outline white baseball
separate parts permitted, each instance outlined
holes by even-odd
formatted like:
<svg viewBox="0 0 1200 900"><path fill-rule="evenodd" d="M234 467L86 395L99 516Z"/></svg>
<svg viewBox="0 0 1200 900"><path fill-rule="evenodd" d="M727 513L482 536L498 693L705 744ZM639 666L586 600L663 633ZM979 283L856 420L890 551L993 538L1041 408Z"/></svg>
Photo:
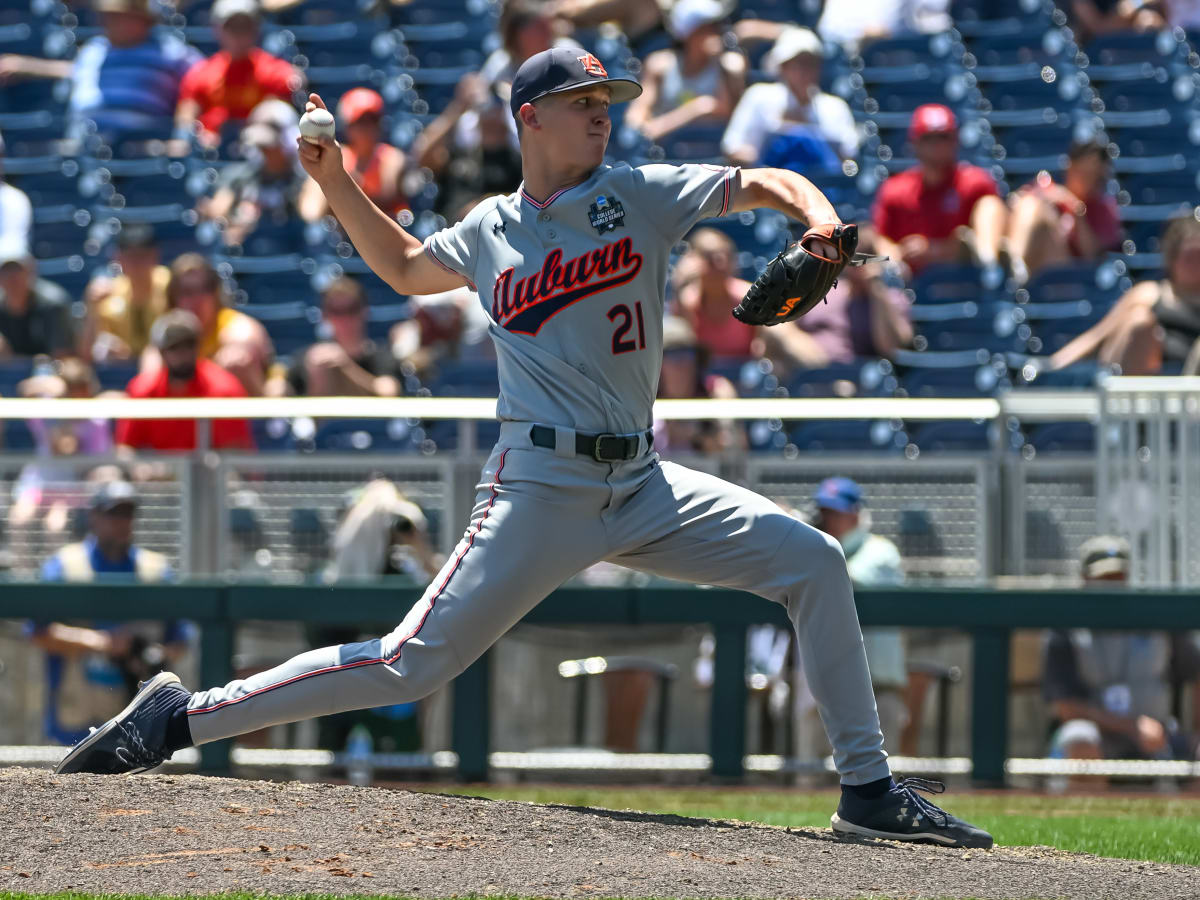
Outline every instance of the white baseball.
<svg viewBox="0 0 1200 900"><path fill-rule="evenodd" d="M317 108L303 114L299 122L299 132L304 139L312 143L319 143L319 139L324 136L335 138L335 127L333 115L326 109Z"/></svg>

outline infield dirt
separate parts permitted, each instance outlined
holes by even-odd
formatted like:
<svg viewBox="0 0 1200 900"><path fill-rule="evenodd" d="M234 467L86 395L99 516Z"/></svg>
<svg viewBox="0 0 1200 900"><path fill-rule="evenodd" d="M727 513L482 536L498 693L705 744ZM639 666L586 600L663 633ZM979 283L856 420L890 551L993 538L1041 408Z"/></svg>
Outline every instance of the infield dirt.
<svg viewBox="0 0 1200 900"><path fill-rule="evenodd" d="M1036 848L959 851L927 846L837 838L829 830L780 828L675 816L532 804L338 785L249 781L188 775L56 776L43 769L0 769L0 890L36 893L69 891L176 895L244 891L278 894L320 893L438 897L495 894L546 897L854 897L1101 898L1173 900L1200 896L1200 868L1108 859Z"/></svg>

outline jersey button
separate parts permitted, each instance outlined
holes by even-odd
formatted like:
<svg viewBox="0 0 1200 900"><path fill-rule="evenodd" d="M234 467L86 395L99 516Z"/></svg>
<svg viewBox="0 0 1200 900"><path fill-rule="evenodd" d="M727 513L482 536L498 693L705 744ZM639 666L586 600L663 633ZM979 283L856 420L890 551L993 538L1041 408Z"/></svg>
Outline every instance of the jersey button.
<svg viewBox="0 0 1200 900"><path fill-rule="evenodd" d="M585 374L586 376L587 369L586 365L581 364L577 367L581 374Z"/></svg>
<svg viewBox="0 0 1200 900"><path fill-rule="evenodd" d="M555 238L557 234L554 229L548 229L546 233L549 238Z"/></svg>
<svg viewBox="0 0 1200 900"><path fill-rule="evenodd" d="M546 222L550 221L551 216L547 213L542 213L538 216L538 220L542 222Z"/></svg>

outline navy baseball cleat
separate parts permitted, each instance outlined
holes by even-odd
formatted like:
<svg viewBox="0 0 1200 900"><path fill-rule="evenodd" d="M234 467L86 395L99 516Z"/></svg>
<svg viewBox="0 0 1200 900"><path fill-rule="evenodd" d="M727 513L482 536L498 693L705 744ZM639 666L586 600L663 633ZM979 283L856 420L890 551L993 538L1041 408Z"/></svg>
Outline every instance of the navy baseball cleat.
<svg viewBox="0 0 1200 900"><path fill-rule="evenodd" d="M172 755L174 748L168 748L168 726L173 713L186 706L191 694L184 688L175 673L163 672L142 683L129 704L122 712L97 728L73 747L55 769L55 773L129 774L144 772L157 767Z"/></svg>
<svg viewBox="0 0 1200 900"><path fill-rule="evenodd" d="M945 789L944 783L920 778L909 778L901 780L883 794L873 798L864 798L844 789L836 812L831 819L832 830L839 833L892 840L930 842L950 847L987 849L993 847L993 838L989 833L945 812L916 792L942 793Z"/></svg>

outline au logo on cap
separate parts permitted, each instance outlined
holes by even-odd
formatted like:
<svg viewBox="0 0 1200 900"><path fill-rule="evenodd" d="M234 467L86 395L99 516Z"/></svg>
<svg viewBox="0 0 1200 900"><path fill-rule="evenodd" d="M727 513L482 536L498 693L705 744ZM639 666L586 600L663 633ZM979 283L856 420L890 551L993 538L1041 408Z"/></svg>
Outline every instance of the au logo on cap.
<svg viewBox="0 0 1200 900"><path fill-rule="evenodd" d="M577 57L585 72L594 77L608 77L608 73L599 59L590 53Z"/></svg>

